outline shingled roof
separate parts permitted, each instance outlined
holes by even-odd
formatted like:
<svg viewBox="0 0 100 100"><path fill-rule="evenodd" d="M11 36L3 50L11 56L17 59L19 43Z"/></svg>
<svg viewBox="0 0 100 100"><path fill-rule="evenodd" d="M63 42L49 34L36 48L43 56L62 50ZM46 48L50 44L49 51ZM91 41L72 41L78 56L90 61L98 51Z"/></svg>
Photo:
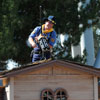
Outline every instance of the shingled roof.
<svg viewBox="0 0 100 100"><path fill-rule="evenodd" d="M87 65L81 64L74 62L70 61L56 60L42 60L44 61L39 61L34 63L26 64L28 65L21 66L17 68L15 68L11 70L7 70L0 73L0 78L2 78L11 77L16 75L26 73L24 72L29 72L33 70L39 69L45 67L47 67L49 65L58 65L73 69L81 71L86 72L93 75L100 77L100 69L94 68L93 66L89 66Z"/></svg>

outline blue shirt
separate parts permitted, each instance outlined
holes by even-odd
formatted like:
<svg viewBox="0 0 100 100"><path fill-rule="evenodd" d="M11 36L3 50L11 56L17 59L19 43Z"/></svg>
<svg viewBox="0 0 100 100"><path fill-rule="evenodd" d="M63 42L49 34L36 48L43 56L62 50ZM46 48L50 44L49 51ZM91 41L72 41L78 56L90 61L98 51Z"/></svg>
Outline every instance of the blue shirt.
<svg viewBox="0 0 100 100"><path fill-rule="evenodd" d="M49 45L53 46L56 42L56 33L54 29L52 32L46 33L42 33L42 35L46 36L48 40ZM29 36L30 37L34 38L32 39L35 40L35 37L40 35L41 33L41 26L39 26L37 27L33 30Z"/></svg>

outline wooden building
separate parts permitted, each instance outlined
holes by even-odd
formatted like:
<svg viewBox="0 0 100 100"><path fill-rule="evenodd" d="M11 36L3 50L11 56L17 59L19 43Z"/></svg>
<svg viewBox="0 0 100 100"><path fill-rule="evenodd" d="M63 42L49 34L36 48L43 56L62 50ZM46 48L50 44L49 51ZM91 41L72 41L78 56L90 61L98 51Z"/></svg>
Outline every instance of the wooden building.
<svg viewBox="0 0 100 100"><path fill-rule="evenodd" d="M0 74L0 79L4 80L3 81L3 87L5 87L5 99L3 100L98 100L98 79L100 76L100 70L92 67L93 66L88 66L72 62L68 61L54 60L50 61L47 61L31 64L14 69L9 71L5 71Z"/></svg>

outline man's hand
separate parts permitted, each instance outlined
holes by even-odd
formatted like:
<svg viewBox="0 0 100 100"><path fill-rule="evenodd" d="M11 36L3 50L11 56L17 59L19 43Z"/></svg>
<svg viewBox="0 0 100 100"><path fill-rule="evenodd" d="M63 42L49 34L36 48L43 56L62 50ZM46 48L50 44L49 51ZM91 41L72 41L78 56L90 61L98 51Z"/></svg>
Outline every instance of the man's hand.
<svg viewBox="0 0 100 100"><path fill-rule="evenodd" d="M50 44L49 46L51 50L53 48Z"/></svg>
<svg viewBox="0 0 100 100"><path fill-rule="evenodd" d="M34 49L36 47L36 43L34 42L31 44Z"/></svg>
<svg viewBox="0 0 100 100"><path fill-rule="evenodd" d="M44 36L40 34L38 37L35 37L35 40L38 41L43 37L44 37Z"/></svg>
<svg viewBox="0 0 100 100"><path fill-rule="evenodd" d="M28 40L32 47L35 48L36 46L36 44L30 36Z"/></svg>

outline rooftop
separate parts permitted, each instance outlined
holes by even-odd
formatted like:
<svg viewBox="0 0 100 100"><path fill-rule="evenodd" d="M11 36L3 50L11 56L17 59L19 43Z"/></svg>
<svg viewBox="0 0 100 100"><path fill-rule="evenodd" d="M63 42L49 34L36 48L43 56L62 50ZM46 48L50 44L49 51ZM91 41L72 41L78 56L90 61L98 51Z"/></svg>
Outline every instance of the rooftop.
<svg viewBox="0 0 100 100"><path fill-rule="evenodd" d="M21 73L30 71L35 69L44 67L49 65L50 64L56 64L67 67L82 71L87 72L91 74L93 74L100 77L100 69L96 68L95 68L92 66L82 64L71 61L65 60L54 60L48 59L50 60L42 60L34 63L30 63L16 68L14 68L11 70L6 70L2 72L0 72L0 78L9 77L13 76L14 75L20 74Z"/></svg>

